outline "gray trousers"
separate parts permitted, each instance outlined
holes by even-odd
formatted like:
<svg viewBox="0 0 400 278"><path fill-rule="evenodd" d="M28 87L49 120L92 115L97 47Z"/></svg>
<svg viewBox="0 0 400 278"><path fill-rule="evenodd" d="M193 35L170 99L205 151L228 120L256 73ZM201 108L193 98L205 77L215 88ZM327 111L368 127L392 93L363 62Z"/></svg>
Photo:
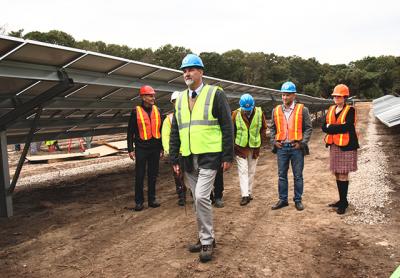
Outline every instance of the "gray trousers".
<svg viewBox="0 0 400 278"><path fill-rule="evenodd" d="M213 220L212 207L210 198L210 194L213 187L214 182L217 172L217 170L199 168L198 163L198 156L193 154L193 172L185 172L185 184L189 184L193 196L195 213L196 213L197 222L199 238L202 245L208 245L212 244L214 237Z"/></svg>

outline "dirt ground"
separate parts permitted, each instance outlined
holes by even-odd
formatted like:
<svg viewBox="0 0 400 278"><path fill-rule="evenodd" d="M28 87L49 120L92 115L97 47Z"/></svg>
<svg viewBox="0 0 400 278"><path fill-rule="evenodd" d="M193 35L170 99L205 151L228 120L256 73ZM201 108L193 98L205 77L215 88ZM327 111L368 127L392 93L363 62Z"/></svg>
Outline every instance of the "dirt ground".
<svg viewBox="0 0 400 278"><path fill-rule="evenodd" d="M355 213L351 205L346 215L340 216L326 205L337 199L336 184L328 169L328 151L322 144L323 135L319 127L314 129L310 147L311 155L306 157L304 174L305 184L303 200L306 210L297 212L292 202L289 207L274 212L270 208L277 200L277 168L275 156L266 148L262 153L257 169L253 201L246 207L239 206L240 196L239 182L236 165L225 174L225 208L214 209L214 218L217 246L214 260L205 264L199 262L198 255L189 253L186 249L187 244L197 240L196 223L190 204L187 205L187 212L176 204L177 200L169 166L162 160L157 192L162 207L156 209L148 208L140 212L131 212L124 208L134 206L133 185L134 166L116 169L110 173L94 176L90 174L73 181L63 180L45 185L18 189L14 198L15 216L10 219L0 219L0 277L388 277L400 263L400 163L398 159L400 155L399 129L389 129L368 115L370 104L358 104L361 145L367 136L366 124L377 124L381 138L381 146L387 155L390 163L389 176L392 185L391 202L383 210L387 217L387 222L373 225L344 223L345 217ZM42 169L73 167L80 163L95 163L96 159L77 162L44 164ZM26 177L39 169L37 165L24 168L23 172ZM123 159L124 155L106 159ZM290 195L294 188L290 179Z"/></svg>

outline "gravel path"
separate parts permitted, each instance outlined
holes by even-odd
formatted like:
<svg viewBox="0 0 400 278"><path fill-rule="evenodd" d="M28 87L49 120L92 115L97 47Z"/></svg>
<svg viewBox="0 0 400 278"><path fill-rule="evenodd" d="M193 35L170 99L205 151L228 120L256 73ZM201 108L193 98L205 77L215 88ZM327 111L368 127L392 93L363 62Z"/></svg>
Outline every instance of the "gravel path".
<svg viewBox="0 0 400 278"><path fill-rule="evenodd" d="M350 213L345 219L345 222L350 224L361 223L370 224L385 223L387 220L383 208L390 203L390 192L392 192L388 178L388 159L381 147L382 144L377 129L372 108L369 114L367 129L367 135L366 143L359 152L358 163L358 171L351 175L349 189L349 199L350 205L354 207L354 213Z"/></svg>
<svg viewBox="0 0 400 278"><path fill-rule="evenodd" d="M58 170L47 173L21 178L18 182L18 187L28 186L33 185L37 186L51 182L51 183L55 183L67 180L69 181L79 179L81 178L83 174L88 175L88 174L92 177L102 174L102 175L115 172L117 170L122 170L132 166L132 161L129 157L110 161L101 162L99 163L95 162L91 164L83 166L66 169L61 168Z"/></svg>

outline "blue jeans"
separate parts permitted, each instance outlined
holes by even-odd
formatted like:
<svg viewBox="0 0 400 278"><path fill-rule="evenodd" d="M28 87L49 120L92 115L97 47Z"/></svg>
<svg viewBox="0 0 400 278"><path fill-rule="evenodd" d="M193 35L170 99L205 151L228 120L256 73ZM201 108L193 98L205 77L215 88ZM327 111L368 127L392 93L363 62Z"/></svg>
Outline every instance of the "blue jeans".
<svg viewBox="0 0 400 278"><path fill-rule="evenodd" d="M294 149L290 144L283 144L282 148L277 150L278 174L279 178L278 185L279 195L279 199L286 202L288 201L288 177L287 177L289 166L291 162L294 179L294 196L293 200L296 202L301 201L303 192L303 176L304 160L304 156L302 150L298 149Z"/></svg>

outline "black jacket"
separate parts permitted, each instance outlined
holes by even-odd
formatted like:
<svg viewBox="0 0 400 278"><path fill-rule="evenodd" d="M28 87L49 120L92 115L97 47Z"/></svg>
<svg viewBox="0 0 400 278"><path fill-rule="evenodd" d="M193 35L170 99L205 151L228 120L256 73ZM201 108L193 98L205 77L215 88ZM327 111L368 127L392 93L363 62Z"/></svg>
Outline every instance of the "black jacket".
<svg viewBox="0 0 400 278"><path fill-rule="evenodd" d="M326 118L325 116L324 121L322 127L322 131L328 134L336 134L349 133L349 144L346 146L342 146L340 147L342 151L347 151L354 150L359 148L359 144L356 132L355 125L355 111L354 107L350 107L345 119L345 124L330 124L329 127L326 127ZM340 112L337 114L335 114L336 119L340 116ZM326 144L327 148L328 144Z"/></svg>
<svg viewBox="0 0 400 278"><path fill-rule="evenodd" d="M162 147L161 138L159 139L152 138L148 140L142 140L141 141L137 123L136 110L136 106L131 112L129 121L127 129L127 138L128 152L133 152L135 148L148 149L146 150L153 149L157 149L162 150ZM151 108L146 108L142 103L141 107L146 111L150 118L151 112ZM160 135L161 133L161 126L163 122L163 117L161 116L160 130ZM162 115L160 110L159 109L160 115L161 115ZM135 146L134 148L133 144L134 142Z"/></svg>
<svg viewBox="0 0 400 278"><path fill-rule="evenodd" d="M233 126L229 104L223 91L218 89L216 92L213 104L212 111L213 116L217 118L222 132L222 152L216 153L205 153L199 155L198 160L199 167L206 169L212 169L216 170L220 167L222 162L232 162L234 150L233 145ZM171 129L170 140L170 157L171 161L174 165L179 164L179 151L181 142L180 141L179 132L176 117L174 112ZM186 157L182 157L183 161L183 170L189 172L193 170L192 155Z"/></svg>

